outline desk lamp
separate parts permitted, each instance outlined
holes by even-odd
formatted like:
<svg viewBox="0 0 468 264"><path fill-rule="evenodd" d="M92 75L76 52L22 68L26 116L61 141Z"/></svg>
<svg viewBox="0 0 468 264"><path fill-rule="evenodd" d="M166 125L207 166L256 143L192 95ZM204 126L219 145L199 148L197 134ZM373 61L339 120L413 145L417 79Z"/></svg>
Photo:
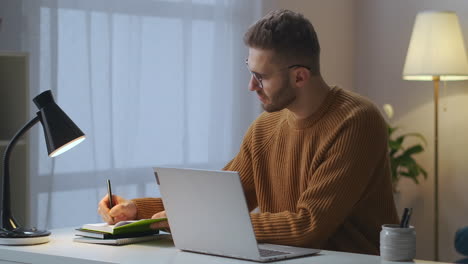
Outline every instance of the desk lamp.
<svg viewBox="0 0 468 264"><path fill-rule="evenodd" d="M39 230L35 228L29 229L19 225L11 213L10 188L9 165L11 152L21 136L37 123L41 122L44 132L49 157L55 157L72 148L82 142L85 138L84 134L54 101L51 91L47 90L34 98L33 101L39 110L34 118L21 128L11 140L5 150L3 162L3 173L2 192L0 208L0 244L5 245L30 245L44 243L49 241L50 232L46 230Z"/></svg>
<svg viewBox="0 0 468 264"><path fill-rule="evenodd" d="M440 80L447 81L468 80L468 62L462 33L456 13L448 11L425 11L418 14L415 21L409 45L403 72L403 79L417 81L433 81L434 87L434 260L438 261L439 257L439 241L438 236L439 214L438 210L439 206L438 187L438 108L439 86Z"/></svg>

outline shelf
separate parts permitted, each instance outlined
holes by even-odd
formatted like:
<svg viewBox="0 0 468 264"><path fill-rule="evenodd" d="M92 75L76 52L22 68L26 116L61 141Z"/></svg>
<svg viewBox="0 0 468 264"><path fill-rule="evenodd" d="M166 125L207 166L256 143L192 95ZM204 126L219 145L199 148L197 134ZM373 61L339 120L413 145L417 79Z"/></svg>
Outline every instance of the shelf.
<svg viewBox="0 0 468 264"><path fill-rule="evenodd" d="M18 131L28 120L29 106L30 102L29 97L29 64L28 53L20 53L0 52L0 151L0 155L3 159L4 153L10 141ZM11 177L10 186L10 201L13 209L15 207L15 216L19 223L25 223L27 227L32 218L29 218L29 210L31 202L37 200L37 197L32 197L29 191L29 164L28 157L30 149L29 146L29 141L27 137L20 137L16 144L16 148L12 149L10 167L15 176ZM4 166L2 161L0 167Z"/></svg>
<svg viewBox="0 0 468 264"><path fill-rule="evenodd" d="M5 147L9 144L9 140L0 140L0 147ZM18 141L16 145L25 145L26 143L26 141L25 140L21 140L19 141Z"/></svg>

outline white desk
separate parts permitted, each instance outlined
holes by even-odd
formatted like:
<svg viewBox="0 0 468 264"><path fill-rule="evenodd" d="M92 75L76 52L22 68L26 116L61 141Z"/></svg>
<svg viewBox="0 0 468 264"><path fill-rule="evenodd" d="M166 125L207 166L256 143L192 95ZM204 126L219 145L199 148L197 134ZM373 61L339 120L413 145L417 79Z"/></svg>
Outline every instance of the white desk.
<svg viewBox="0 0 468 264"><path fill-rule="evenodd" d="M116 246L89 244L71 242L74 235L73 228L52 230L51 241L45 244L30 246L0 246L0 264L39 263L55 264L96 263L149 263L194 264L218 264L222 263L233 264L251 264L255 262L232 259L180 251L175 248L169 235L160 240L135 244L120 246ZM346 253L331 251L322 251L318 255L305 258L301 258L276 262L274 263L295 264L301 263L316 264L334 264L338 263L343 264L351 263L362 264L377 264L384 263L389 264L406 263L404 262L391 262L381 261L379 256ZM432 263L434 262L417 260L414 263Z"/></svg>

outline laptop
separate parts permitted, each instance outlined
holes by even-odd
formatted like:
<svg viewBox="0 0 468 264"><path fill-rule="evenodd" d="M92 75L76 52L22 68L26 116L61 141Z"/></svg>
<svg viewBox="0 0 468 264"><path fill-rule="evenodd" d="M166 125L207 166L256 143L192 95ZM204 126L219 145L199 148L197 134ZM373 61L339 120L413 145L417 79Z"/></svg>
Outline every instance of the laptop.
<svg viewBox="0 0 468 264"><path fill-rule="evenodd" d="M321 250L269 244L258 244L256 240L240 179L238 172L191 169L167 168L153 167L157 182L160 186L160 190L175 245L180 250L261 262L266 262L316 254Z"/></svg>

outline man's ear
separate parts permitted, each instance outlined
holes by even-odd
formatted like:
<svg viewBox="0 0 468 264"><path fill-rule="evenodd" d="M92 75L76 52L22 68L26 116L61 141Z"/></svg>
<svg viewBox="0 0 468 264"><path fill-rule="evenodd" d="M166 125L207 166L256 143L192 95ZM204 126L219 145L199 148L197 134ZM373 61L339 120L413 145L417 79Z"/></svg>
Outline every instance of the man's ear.
<svg viewBox="0 0 468 264"><path fill-rule="evenodd" d="M307 81L311 78L311 72L307 69L303 67L300 67L295 70L295 74L294 78L296 86L301 87L303 87Z"/></svg>

